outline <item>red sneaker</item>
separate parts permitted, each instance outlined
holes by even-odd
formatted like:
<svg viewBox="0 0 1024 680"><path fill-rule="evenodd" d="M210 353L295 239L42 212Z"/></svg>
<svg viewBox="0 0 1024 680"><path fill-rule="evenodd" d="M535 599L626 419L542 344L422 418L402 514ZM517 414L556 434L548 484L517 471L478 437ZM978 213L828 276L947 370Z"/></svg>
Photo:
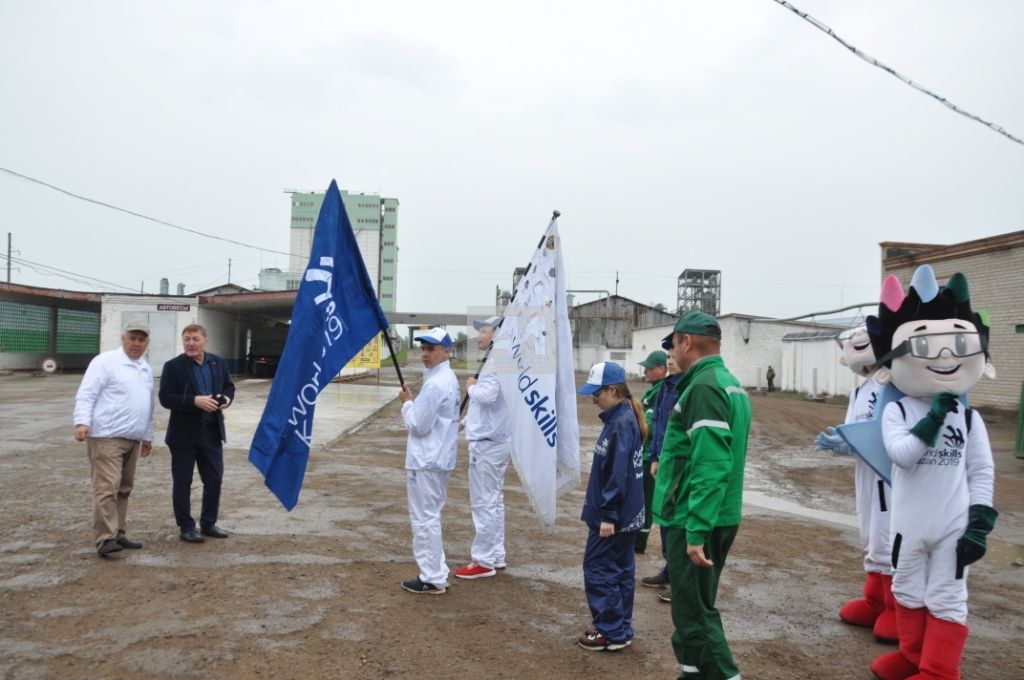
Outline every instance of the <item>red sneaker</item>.
<svg viewBox="0 0 1024 680"><path fill-rule="evenodd" d="M469 580L495 576L497 571L494 568L481 565L475 561L471 561L467 566L457 570L454 573L456 577Z"/></svg>
<svg viewBox="0 0 1024 680"><path fill-rule="evenodd" d="M607 639L601 634L594 629L590 629L577 639L577 643L580 647L590 651L618 651L630 645L633 640L627 640L623 642L613 642Z"/></svg>

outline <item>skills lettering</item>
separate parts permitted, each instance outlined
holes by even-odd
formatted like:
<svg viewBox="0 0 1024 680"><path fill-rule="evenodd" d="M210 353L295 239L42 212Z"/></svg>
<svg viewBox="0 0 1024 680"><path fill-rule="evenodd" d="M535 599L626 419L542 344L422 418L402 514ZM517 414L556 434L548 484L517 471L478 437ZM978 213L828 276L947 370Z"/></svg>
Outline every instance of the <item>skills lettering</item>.
<svg viewBox="0 0 1024 680"><path fill-rule="evenodd" d="M517 386L536 423L548 446L554 447L557 440L557 415L553 404L550 408L545 405L549 402L549 395L543 395L536 389L532 389L538 382L537 378L532 377L524 370L518 377Z"/></svg>

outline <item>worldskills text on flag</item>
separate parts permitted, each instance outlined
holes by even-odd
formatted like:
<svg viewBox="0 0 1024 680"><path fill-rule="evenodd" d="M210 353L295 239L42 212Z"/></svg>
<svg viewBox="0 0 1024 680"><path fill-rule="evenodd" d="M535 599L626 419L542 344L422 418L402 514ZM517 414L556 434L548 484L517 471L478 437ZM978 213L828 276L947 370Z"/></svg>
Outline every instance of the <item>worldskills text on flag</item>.
<svg viewBox="0 0 1024 680"><path fill-rule="evenodd" d="M508 406L512 441L512 457L523 486L535 510L546 525L555 523L556 498L580 483L580 458L572 342L567 310L565 264L556 220L552 219L505 313L484 370L495 371L501 383L503 396Z"/></svg>
<svg viewBox="0 0 1024 680"><path fill-rule="evenodd" d="M388 322L377 300L336 183L333 179L324 199L315 229L310 259L296 297L289 334L264 410L249 452L249 461L264 474L266 485L289 511L296 505L308 460L316 399L320 392L377 333L388 328Z"/></svg>

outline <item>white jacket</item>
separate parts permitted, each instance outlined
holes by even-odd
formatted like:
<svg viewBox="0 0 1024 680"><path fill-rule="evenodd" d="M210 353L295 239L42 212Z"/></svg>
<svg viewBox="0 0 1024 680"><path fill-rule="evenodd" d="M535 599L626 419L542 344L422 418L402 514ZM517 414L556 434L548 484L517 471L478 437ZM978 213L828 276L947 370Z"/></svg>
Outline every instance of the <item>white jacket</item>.
<svg viewBox="0 0 1024 680"><path fill-rule="evenodd" d="M460 393L458 381L448 362L445 361L424 372L424 381L418 396L413 400L403 403L401 411L403 421L409 433L407 441L406 469L449 471L455 467L459 423Z"/></svg>
<svg viewBox="0 0 1024 680"><path fill-rule="evenodd" d="M909 431L929 412L931 400L904 396L900 401L888 404L883 414L882 430L887 453L894 463L892 474L892 530L905 535L912 534L928 539L936 540L947 533L961 534L966 527L969 506L975 504L993 506L994 465L986 428L979 414L972 410L971 426L968 431L963 407L946 415L936 446L930 447Z"/></svg>
<svg viewBox="0 0 1024 680"><path fill-rule="evenodd" d="M508 409L502 394L501 384L497 376L492 371L481 373L476 384L468 388L469 404L465 425L465 434L467 441L483 441L506 442L510 440L510 433Z"/></svg>
<svg viewBox="0 0 1024 680"><path fill-rule="evenodd" d="M85 425L90 427L90 438L108 438L113 437L150 442L154 439L153 426L153 376L151 368L144 359L132 360L121 348L98 354L90 363L76 395L74 414L74 426Z"/></svg>

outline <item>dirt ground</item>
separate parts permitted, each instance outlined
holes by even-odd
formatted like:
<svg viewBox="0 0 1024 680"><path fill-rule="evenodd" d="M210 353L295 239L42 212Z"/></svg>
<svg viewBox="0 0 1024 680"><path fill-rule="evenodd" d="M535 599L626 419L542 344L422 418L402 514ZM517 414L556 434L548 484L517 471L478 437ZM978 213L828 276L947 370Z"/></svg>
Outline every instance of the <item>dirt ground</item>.
<svg viewBox="0 0 1024 680"><path fill-rule="evenodd" d="M298 508L287 514L246 459L247 440L227 449L221 525L233 533L229 539L196 545L179 542L171 513L169 457L162 444L140 467L129 511L129 535L144 542L144 549L98 559L91 542L90 487L84 447L71 441L70 408L78 378L66 376L59 397L36 387L43 378L0 378L0 432L23 432L15 412L60 413L40 419L39 437L0 451L0 589L0 678L458 678L675 677L678 667L671 651L669 607L638 581L659 568L657 532L646 555L638 556L634 645L619 653L593 653L578 648L573 641L589 623L580 567L586 532L578 518L586 481L560 500L557 525L544 529L533 515L512 471L506 490L508 569L494 578L455 583L443 597L415 596L401 589L398 582L415 576L404 486L404 433L395 400L355 431L313 452ZM845 407L776 394L752 396L754 416L746 488L759 504L750 503L723 577L719 600L728 636L745 679L870 679L869 662L888 649L867 632L838 622L837 607L859 591L863 575L853 520L852 460L813 452L812 439L825 426L842 421ZM971 634L962 668L967 680L1024 678L1024 462L1012 457L1012 420L1005 416L989 420L998 470L996 500L1001 513L989 557L971 569ZM464 443L443 519L448 564L455 568L468 561L472 527L469 511ZM600 429L596 406L580 400L582 448L589 452ZM237 400L264 400L269 384L241 380ZM786 510L785 502L807 510L801 515Z"/></svg>

